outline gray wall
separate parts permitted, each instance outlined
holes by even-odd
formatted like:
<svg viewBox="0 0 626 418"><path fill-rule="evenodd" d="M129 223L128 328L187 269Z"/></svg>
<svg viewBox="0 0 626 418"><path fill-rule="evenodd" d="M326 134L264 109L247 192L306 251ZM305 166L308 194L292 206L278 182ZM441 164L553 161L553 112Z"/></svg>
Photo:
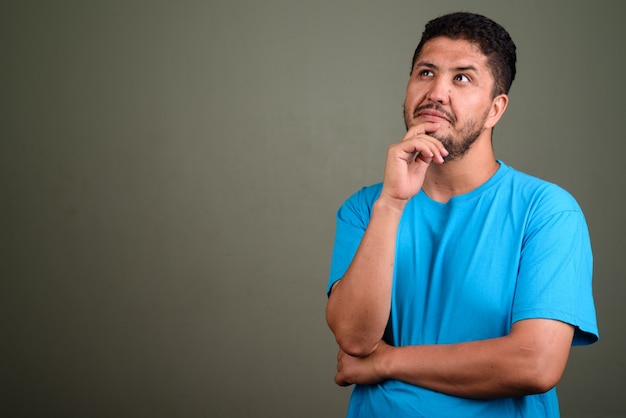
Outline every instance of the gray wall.
<svg viewBox="0 0 626 418"><path fill-rule="evenodd" d="M333 386L335 344L324 322L325 288L337 206L358 187L381 180L386 147L403 136L401 108L412 53L426 20L442 13L462 9L488 14L508 28L519 46L519 76L512 89L510 106L495 134L496 155L517 168L559 183L576 195L588 218L595 255L595 292L602 339L595 347L575 348L560 388L563 417L606 417L626 415L622 394L626 371L623 330L625 277L624 256L624 96L624 3L612 1L342 1L106 1L6 2L0 10L1 79L0 170L0 256L2 332L2 400L0 407L13 416L166 417L339 417L345 413L349 390Z"/></svg>

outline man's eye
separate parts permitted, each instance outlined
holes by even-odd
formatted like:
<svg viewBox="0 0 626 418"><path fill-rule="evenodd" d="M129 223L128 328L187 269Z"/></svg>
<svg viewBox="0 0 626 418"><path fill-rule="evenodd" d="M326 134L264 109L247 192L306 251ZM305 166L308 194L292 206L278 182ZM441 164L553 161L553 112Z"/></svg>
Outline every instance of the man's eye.
<svg viewBox="0 0 626 418"><path fill-rule="evenodd" d="M430 77L434 75L432 71L428 70L423 70L419 72L419 75L422 76Z"/></svg>
<svg viewBox="0 0 626 418"><path fill-rule="evenodd" d="M470 81L469 77L464 74L460 74L455 77L456 82L457 81L465 82L469 82Z"/></svg>

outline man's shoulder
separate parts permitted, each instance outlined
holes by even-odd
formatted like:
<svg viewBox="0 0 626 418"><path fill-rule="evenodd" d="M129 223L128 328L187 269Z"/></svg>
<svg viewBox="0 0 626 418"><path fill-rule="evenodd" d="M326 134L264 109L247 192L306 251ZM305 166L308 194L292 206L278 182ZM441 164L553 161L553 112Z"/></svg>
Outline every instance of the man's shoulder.
<svg viewBox="0 0 626 418"><path fill-rule="evenodd" d="M378 198L382 190L383 183L381 182L361 187L362 188L355 192L348 198L344 204L353 204L371 206Z"/></svg>
<svg viewBox="0 0 626 418"><path fill-rule="evenodd" d="M503 186L509 189L514 196L520 199L525 199L531 204L551 207L555 210L573 210L580 211L580 207L575 199L566 189L555 183L521 171L507 165L507 172L503 179L504 183Z"/></svg>
<svg viewBox="0 0 626 418"><path fill-rule="evenodd" d="M365 186L360 189L347 198L339 208L337 214L338 219L349 223L362 225L365 226L369 221L374 203L378 198L382 190L382 183L378 183L369 186Z"/></svg>

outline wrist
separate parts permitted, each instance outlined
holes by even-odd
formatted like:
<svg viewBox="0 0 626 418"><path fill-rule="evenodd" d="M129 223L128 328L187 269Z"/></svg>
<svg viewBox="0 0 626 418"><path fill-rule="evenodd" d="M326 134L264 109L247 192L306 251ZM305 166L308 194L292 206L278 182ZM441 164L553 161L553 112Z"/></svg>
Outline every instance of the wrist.
<svg viewBox="0 0 626 418"><path fill-rule="evenodd" d="M379 197L374 204L374 207L382 210L394 212L401 215L409 200L393 198L388 196L383 193Z"/></svg>
<svg viewBox="0 0 626 418"><path fill-rule="evenodd" d="M393 359L396 348L392 346L386 344L382 344L379 348L376 356L374 369L377 376L381 381L389 380L394 379L393 366Z"/></svg>

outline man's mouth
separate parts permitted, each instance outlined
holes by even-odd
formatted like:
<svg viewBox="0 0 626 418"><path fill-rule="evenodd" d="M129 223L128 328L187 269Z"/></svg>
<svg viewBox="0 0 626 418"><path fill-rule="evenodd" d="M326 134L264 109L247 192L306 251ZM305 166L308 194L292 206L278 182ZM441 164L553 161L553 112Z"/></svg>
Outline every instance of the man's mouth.
<svg viewBox="0 0 626 418"><path fill-rule="evenodd" d="M433 104L429 104L417 108L413 116L427 121L434 122L440 122L445 121L451 124L454 124L455 120L454 116L448 112Z"/></svg>

